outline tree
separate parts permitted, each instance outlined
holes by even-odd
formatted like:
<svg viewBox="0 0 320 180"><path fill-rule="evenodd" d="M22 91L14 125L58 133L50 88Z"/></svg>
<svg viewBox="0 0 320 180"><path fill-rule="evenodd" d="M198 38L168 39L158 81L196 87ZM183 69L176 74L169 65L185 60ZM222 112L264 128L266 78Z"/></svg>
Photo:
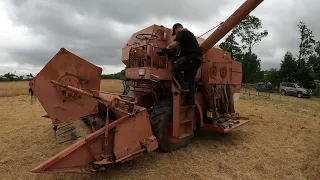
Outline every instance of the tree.
<svg viewBox="0 0 320 180"><path fill-rule="evenodd" d="M297 63L291 52L286 52L282 61L281 60L280 71L280 77L281 81L294 82L298 80L298 68Z"/></svg>
<svg viewBox="0 0 320 180"><path fill-rule="evenodd" d="M263 78L263 72L261 72L260 66L260 62L261 60L253 53L252 52L252 48L265 37L269 34L267 30L261 31L258 30L262 28L262 24L260 19L252 15L249 15L243 20L234 28L233 33L238 37L241 39L241 43L243 43L242 47L246 52L243 57L241 61L243 69L243 81L246 82L254 82Z"/></svg>
<svg viewBox="0 0 320 180"><path fill-rule="evenodd" d="M317 41L315 44L314 50L317 56L320 57L320 41Z"/></svg>
<svg viewBox="0 0 320 180"><path fill-rule="evenodd" d="M261 42L262 38L266 37L268 35L268 31L267 30L261 31L258 30L263 27L260 19L259 18L252 15L248 15L245 19L240 22L234 29L235 34L241 38L241 42L244 43L242 47L243 49L248 51L250 55L251 53L252 55L252 49L255 44L259 42Z"/></svg>
<svg viewBox="0 0 320 180"><path fill-rule="evenodd" d="M107 74L102 74L101 77L103 79L119 79L125 76L125 70L121 70L120 72L113 74L109 74L105 75Z"/></svg>
<svg viewBox="0 0 320 180"><path fill-rule="evenodd" d="M320 56L315 55L311 55L313 56L310 56L308 60L308 64L307 64L311 71L311 74L314 79L320 80Z"/></svg>
<svg viewBox="0 0 320 180"><path fill-rule="evenodd" d="M298 64L300 65L304 65L307 58L313 54L314 50L315 41L313 38L315 37L312 35L312 31L309 29L308 28L304 22L300 21L298 25L297 25L299 29L300 35L300 41L298 59Z"/></svg>
<svg viewBox="0 0 320 180"><path fill-rule="evenodd" d="M314 50L315 54L311 55L308 59L308 60L307 64L310 69L311 69L312 75L314 79L320 80L320 41L317 41L315 44Z"/></svg>
<svg viewBox="0 0 320 180"><path fill-rule="evenodd" d="M253 53L254 54L250 54L248 51L247 53L245 53L242 60L241 60L243 72L243 79L242 77L243 82L247 83L251 82L255 82L259 81L263 79L263 71L261 71L260 64L261 59L258 59L257 55Z"/></svg>
<svg viewBox="0 0 320 180"><path fill-rule="evenodd" d="M7 78L9 81L12 81L18 78L17 77L16 75L9 72L9 73L4 74L3 77Z"/></svg>
<svg viewBox="0 0 320 180"><path fill-rule="evenodd" d="M235 31L232 31L230 35L226 38L225 42L223 42L218 46L222 49L231 53L232 58L238 61L240 61L241 60L243 56L242 51L239 45L239 44L235 39L236 36Z"/></svg>
<svg viewBox="0 0 320 180"><path fill-rule="evenodd" d="M309 66L310 64L311 63L306 61L310 59L313 61L312 56L314 52L314 48L315 42L313 34L312 36L312 31L307 27L305 23L300 21L298 25L297 25L299 29L300 35L300 41L298 58L297 62L298 68L298 80L300 84L307 88L312 88L314 85L314 80L312 74L312 67Z"/></svg>
<svg viewBox="0 0 320 180"><path fill-rule="evenodd" d="M31 72L30 74L25 76L32 78L34 77Z"/></svg>
<svg viewBox="0 0 320 180"><path fill-rule="evenodd" d="M280 83L281 82L280 77L280 71L274 68L269 69L271 70L266 71L265 81L267 82L271 82L273 86L278 86Z"/></svg>

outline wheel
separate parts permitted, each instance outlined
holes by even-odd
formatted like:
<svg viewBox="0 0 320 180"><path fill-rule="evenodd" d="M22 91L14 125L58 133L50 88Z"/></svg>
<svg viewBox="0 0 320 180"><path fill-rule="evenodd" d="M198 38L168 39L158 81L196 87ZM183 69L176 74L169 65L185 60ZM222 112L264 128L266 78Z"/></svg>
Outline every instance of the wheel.
<svg viewBox="0 0 320 180"><path fill-rule="evenodd" d="M137 39L144 40L154 40L158 37L156 35L152 34L137 34L136 37Z"/></svg>
<svg viewBox="0 0 320 180"><path fill-rule="evenodd" d="M194 124L193 126L194 136L199 133L200 129L200 114L197 108L193 108L195 109L194 112L195 117L194 118Z"/></svg>
<svg viewBox="0 0 320 180"><path fill-rule="evenodd" d="M287 95L286 94L285 90L281 90L281 94L283 95Z"/></svg>
<svg viewBox="0 0 320 180"><path fill-rule="evenodd" d="M173 118L173 106L172 99L167 99L154 106L153 111L151 112L149 117L152 128L153 133L156 137L158 141L159 147L158 151L159 150L163 152L170 152L186 147L189 143L192 137L190 136L183 138L179 139L172 136Z"/></svg>
<svg viewBox="0 0 320 180"><path fill-rule="evenodd" d="M298 92L297 95L297 97L301 98L302 96L302 92Z"/></svg>

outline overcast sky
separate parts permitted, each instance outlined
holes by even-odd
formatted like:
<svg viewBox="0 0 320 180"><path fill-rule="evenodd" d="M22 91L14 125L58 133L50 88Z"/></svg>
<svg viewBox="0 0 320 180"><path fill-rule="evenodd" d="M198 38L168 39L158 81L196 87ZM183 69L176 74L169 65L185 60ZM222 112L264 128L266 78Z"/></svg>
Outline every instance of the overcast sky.
<svg viewBox="0 0 320 180"><path fill-rule="evenodd" d="M74 1L50 0L0 0L0 74L8 72L16 72L17 74L36 73L63 47L85 59L103 68L103 73L116 73L125 67L121 61L121 49L133 33L141 29L154 24L164 25L170 28L176 22L180 22L196 35L200 35L223 21L230 16L245 0L200 0L196 2L189 0L176 0L149 1L137 0L132 1L126 0L78 0ZM296 54L299 46L299 34L297 26L299 21L304 21L313 32L316 40L320 40L320 24L318 20L318 13L320 6L320 2L315 0L298 1L294 0L266 0L251 13L262 20L263 28L269 31L269 35L262 42L255 46L253 50L261 59L262 69L279 68L280 62L286 51L290 51Z"/></svg>

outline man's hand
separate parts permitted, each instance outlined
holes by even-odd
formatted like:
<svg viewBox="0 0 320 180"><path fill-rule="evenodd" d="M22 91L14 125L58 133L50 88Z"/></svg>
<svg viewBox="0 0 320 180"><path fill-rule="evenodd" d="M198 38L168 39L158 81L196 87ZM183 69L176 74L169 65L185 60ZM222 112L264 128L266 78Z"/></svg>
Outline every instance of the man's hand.
<svg viewBox="0 0 320 180"><path fill-rule="evenodd" d="M179 46L179 43L176 41L171 42L167 47L166 47L168 51L169 48L170 50L175 49Z"/></svg>
<svg viewBox="0 0 320 180"><path fill-rule="evenodd" d="M166 48L160 48L162 52L163 51L165 53L167 53L169 50Z"/></svg>

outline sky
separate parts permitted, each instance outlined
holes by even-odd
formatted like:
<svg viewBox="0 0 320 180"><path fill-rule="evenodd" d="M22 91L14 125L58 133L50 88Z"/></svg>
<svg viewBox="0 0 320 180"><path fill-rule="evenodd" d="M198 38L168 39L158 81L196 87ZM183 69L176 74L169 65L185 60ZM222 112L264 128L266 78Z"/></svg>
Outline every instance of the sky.
<svg viewBox="0 0 320 180"><path fill-rule="evenodd" d="M155 1L137 0L133 1L125 0L80 0L74 1L52 0L0 0L0 74L11 72L21 75L32 73L37 74L47 62L63 47L75 54L103 68L103 74L117 73L124 68L121 59L121 50L133 33L154 24L163 25L170 29L175 22L180 22L197 36L202 34L225 20L242 4L245 0L201 0L197 1L185 0L168 1L170 0ZM255 46L253 50L261 60L261 69L279 68L281 60L287 51L297 54L299 45L299 33L297 25L301 20L311 29L316 40L320 40L320 24L317 19L320 2L315 0L298 1L290 0L264 0L251 14L262 20L262 30L268 30L268 36ZM208 37L210 33L202 37Z"/></svg>

